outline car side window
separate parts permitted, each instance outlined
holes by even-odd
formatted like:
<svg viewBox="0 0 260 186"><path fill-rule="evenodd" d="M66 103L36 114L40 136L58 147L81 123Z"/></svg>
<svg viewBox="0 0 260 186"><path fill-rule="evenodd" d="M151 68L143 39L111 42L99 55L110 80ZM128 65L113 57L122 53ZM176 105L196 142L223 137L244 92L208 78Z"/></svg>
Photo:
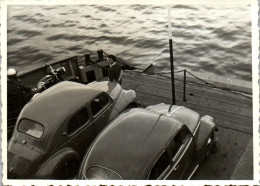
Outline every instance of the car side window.
<svg viewBox="0 0 260 186"><path fill-rule="evenodd" d="M154 165L149 175L148 179L151 180L155 180L159 178L159 177L166 169L170 164L170 159L167 152L165 150L158 159Z"/></svg>
<svg viewBox="0 0 260 186"><path fill-rule="evenodd" d="M70 134L71 134L75 131L80 127L86 123L89 119L88 110L87 112L87 107L85 107L83 108L73 115L70 119L68 123L67 133Z"/></svg>
<svg viewBox="0 0 260 186"><path fill-rule="evenodd" d="M189 133L186 128L183 127L177 134L170 143L169 148L172 158L175 156L181 147L186 141L188 139Z"/></svg>
<svg viewBox="0 0 260 186"><path fill-rule="evenodd" d="M108 105L109 101L109 99L107 95L105 94L101 94L95 98L91 103L91 105L90 103L91 109L93 116L97 115L97 113L98 113L104 108Z"/></svg>
<svg viewBox="0 0 260 186"><path fill-rule="evenodd" d="M181 135L182 143L183 143L187 142L185 141L188 140L188 137L190 133L189 133L187 128L183 127L181 130Z"/></svg>

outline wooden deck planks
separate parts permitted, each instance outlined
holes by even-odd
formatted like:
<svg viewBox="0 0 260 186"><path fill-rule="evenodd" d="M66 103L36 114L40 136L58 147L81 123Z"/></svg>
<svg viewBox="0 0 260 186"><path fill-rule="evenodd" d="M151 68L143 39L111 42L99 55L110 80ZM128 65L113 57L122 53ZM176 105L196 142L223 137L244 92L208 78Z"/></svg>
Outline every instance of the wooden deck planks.
<svg viewBox="0 0 260 186"><path fill-rule="evenodd" d="M162 78L164 77L153 76L146 74L138 72L129 71L124 73L124 80L135 81L135 85L130 83L131 86L137 86L144 85L155 88L159 86L162 90L170 90L171 92L171 83L170 79ZM189 82L189 80L186 85L186 88L187 94L192 93L197 95L201 95L201 91L200 88L207 90L208 94L203 96L205 96L212 99L212 95L214 95L213 99L224 101L223 96L216 94L216 91L220 91L217 89L211 89L210 86L202 82L201 84ZM238 99L237 95L228 93L228 94L224 95L229 99L224 100L231 103L234 101L241 103L243 106L248 107L248 103L251 101L249 99L242 96ZM176 91L179 92L183 93L183 80L177 80L175 81ZM242 89L241 87L240 90Z"/></svg>
<svg viewBox="0 0 260 186"><path fill-rule="evenodd" d="M253 168L252 170L253 164L253 138L251 138L247 147L241 158L236 167L231 177L232 180L246 180L253 179Z"/></svg>
<svg viewBox="0 0 260 186"><path fill-rule="evenodd" d="M190 82L186 84L186 100L188 101L183 101L183 82L177 80L175 84L176 90L176 101L178 105L183 105L188 107L197 111L202 115L203 114L211 115L214 119L217 125L222 127L231 129L247 133L252 134L252 100L241 95L209 87L191 83ZM125 72L123 80L123 88L130 88L135 90L137 94L138 101L144 106L161 103L171 103L171 83L169 79L163 79L163 78L135 72Z"/></svg>
<svg viewBox="0 0 260 186"><path fill-rule="evenodd" d="M229 180L242 156L247 148L248 143L252 137L252 135L232 130L228 130L220 127L218 132L216 132L216 136L219 142L218 150L217 153L211 154L208 159L206 159L192 178L196 180ZM253 171L253 167L251 167L251 172Z"/></svg>

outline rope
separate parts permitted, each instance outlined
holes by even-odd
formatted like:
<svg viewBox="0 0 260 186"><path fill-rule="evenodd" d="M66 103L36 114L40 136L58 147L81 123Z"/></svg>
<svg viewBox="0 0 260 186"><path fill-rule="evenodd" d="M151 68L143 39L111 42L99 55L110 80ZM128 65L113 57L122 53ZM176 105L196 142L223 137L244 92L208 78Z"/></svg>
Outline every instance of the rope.
<svg viewBox="0 0 260 186"><path fill-rule="evenodd" d="M197 76L186 70L187 74L188 74L192 76L200 81L204 82L206 84L202 84L194 82L193 83L201 86L205 86L211 88L213 88L225 91L232 93L241 95L242 96L247 98L252 99L252 97L247 95L244 93L227 88L221 87L219 87L207 81L202 79ZM142 69L135 67L137 69L142 71L138 72L140 71L136 71L134 72L144 73L148 75L158 75L165 78L170 79L172 79L168 76L163 74L169 74L169 72L157 73L159 72L143 72L143 69ZM186 71L184 70L180 70L178 71L174 71L174 73L178 73ZM208 86L209 85L211 86Z"/></svg>
<svg viewBox="0 0 260 186"><path fill-rule="evenodd" d="M174 73L178 73L186 71L184 70L180 70L178 71L174 71ZM162 74L170 74L172 72L159 72Z"/></svg>
<svg viewBox="0 0 260 186"><path fill-rule="evenodd" d="M186 70L187 73L199 80L205 83L210 85L215 88L220 88L216 86L211 83L208 82L200 78Z"/></svg>
<svg viewBox="0 0 260 186"><path fill-rule="evenodd" d="M242 95L243 96L247 98L252 99L252 97L248 96L241 92L230 89L229 88L219 87L211 83L200 78L188 71L186 71L187 73L201 81L205 82L205 83L210 85L214 88L222 90L233 93Z"/></svg>

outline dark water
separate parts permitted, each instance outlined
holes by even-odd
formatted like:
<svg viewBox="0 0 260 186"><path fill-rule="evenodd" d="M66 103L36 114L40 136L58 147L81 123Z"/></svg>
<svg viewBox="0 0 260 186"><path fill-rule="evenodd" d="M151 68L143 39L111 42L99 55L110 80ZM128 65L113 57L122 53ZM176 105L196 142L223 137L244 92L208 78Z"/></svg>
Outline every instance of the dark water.
<svg viewBox="0 0 260 186"><path fill-rule="evenodd" d="M165 71L169 71L168 28L168 14L166 6L142 5L93 5L61 6L53 5L40 6L8 6L8 66L15 66L18 70L22 70L35 67L40 64L61 59L68 55L83 54L87 51L95 51L101 48L108 53L117 55L132 64L154 63L158 72ZM205 78L211 76L251 81L251 28L250 5L172 5L171 9L174 53L176 70L186 68L195 73L203 74Z"/></svg>

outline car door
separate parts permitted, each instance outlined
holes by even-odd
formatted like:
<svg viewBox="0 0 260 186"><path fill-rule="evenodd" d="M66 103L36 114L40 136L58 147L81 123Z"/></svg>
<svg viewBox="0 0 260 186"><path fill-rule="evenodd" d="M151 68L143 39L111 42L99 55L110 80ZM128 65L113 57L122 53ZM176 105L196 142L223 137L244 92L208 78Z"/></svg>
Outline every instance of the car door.
<svg viewBox="0 0 260 186"><path fill-rule="evenodd" d="M94 130L94 128L91 122L90 115L90 113L87 106L84 106L84 107L80 109L70 117L68 119L66 122L66 125L63 132L59 143L61 146L61 148L67 147L71 147L77 151L80 155L83 155L96 136Z"/></svg>
<svg viewBox="0 0 260 186"><path fill-rule="evenodd" d="M171 179L175 180L182 179L191 163L193 152L193 139L192 134L187 130L189 130L187 127L183 126L177 134L172 140L167 150L168 150L171 155L171 166L168 173L165 177L165 179Z"/></svg>
<svg viewBox="0 0 260 186"><path fill-rule="evenodd" d="M102 93L100 94L90 102L90 108L92 115L93 119L93 123L94 129L96 134L99 134L101 130L105 127L106 127L109 122L109 120L112 108L112 101L110 97L106 93Z"/></svg>

